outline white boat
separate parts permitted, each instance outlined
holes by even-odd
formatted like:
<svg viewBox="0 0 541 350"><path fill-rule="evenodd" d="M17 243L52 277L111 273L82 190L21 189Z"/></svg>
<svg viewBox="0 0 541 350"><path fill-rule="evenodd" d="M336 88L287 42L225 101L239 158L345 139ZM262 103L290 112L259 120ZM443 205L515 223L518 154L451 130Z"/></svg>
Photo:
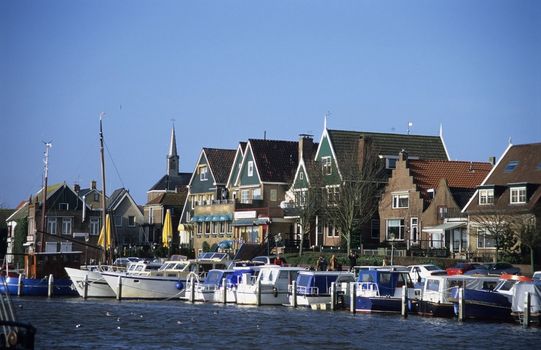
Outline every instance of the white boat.
<svg viewBox="0 0 541 350"><path fill-rule="evenodd" d="M192 301L192 282L194 283L193 292L193 301L206 302L224 303L224 297L226 303L236 303L237 300L236 295L237 287L243 278L249 278L254 275L260 268L256 266L246 267L234 267L231 269L214 269L209 271L204 279L201 279L196 275L189 276L187 280L185 295L183 299ZM223 282L225 278L225 285Z"/></svg>
<svg viewBox="0 0 541 350"><path fill-rule="evenodd" d="M86 296L91 298L98 297L96 298L104 297L102 298L115 297L115 293L114 292L102 276L101 273L103 269L107 270L110 266L90 265L86 266L82 266L81 269L71 268L65 267L65 270L80 296L85 297L85 282L87 283Z"/></svg>
<svg viewBox="0 0 541 350"><path fill-rule="evenodd" d="M237 300L237 304L252 305L281 305L288 302L288 288L292 281L296 280L297 274L301 271L307 270L301 267L284 267L276 265L265 265L260 267L260 270L257 276L248 277L244 277L238 285L236 294Z"/></svg>
<svg viewBox="0 0 541 350"><path fill-rule="evenodd" d="M334 282L339 293L343 293L347 291L347 285L351 282L355 282L355 278L354 273L345 271L302 271L298 273L296 281L296 305L303 306L309 306L319 304L329 304L331 301L331 284ZM292 285L290 285L289 304L294 305Z"/></svg>

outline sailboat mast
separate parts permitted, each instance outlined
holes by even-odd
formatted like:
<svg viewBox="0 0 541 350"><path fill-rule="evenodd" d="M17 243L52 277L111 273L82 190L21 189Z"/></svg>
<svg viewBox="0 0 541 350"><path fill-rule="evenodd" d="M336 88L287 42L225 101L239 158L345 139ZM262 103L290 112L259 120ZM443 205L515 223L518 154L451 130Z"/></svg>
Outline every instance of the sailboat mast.
<svg viewBox="0 0 541 350"><path fill-rule="evenodd" d="M44 161L44 182L42 193L42 206L41 215L40 232L41 230L40 239L40 247L39 252L45 252L45 229L46 207L47 192L48 180L48 160L49 150L52 146L52 142L44 142L45 146Z"/></svg>
<svg viewBox="0 0 541 350"><path fill-rule="evenodd" d="M105 171L104 148L103 134L102 121L104 114L103 111L100 115L100 155L101 165L102 187L101 205L102 207L102 225L104 234L103 257L103 261L107 263L107 251L108 239L106 229L107 231L106 222L106 194Z"/></svg>

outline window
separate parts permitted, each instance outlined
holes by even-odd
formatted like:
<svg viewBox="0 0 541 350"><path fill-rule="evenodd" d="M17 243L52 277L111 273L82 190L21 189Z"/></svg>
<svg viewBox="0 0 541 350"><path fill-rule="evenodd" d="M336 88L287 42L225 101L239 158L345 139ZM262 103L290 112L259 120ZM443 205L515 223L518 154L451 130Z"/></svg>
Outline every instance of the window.
<svg viewBox="0 0 541 350"><path fill-rule="evenodd" d="M72 233L72 218L62 218L62 234L65 235L71 235Z"/></svg>
<svg viewBox="0 0 541 350"><path fill-rule="evenodd" d="M513 204L522 204L526 203L526 187L512 187L510 190L510 203Z"/></svg>
<svg viewBox="0 0 541 350"><path fill-rule="evenodd" d="M299 179L302 180L304 179L304 173L301 171L299 174Z"/></svg>
<svg viewBox="0 0 541 350"><path fill-rule="evenodd" d="M241 190L241 203L249 203L249 190Z"/></svg>
<svg viewBox="0 0 541 350"><path fill-rule="evenodd" d="M396 167L396 163L398 159L397 157L387 157L385 158L386 166L385 164L386 169L395 169Z"/></svg>
<svg viewBox="0 0 541 350"><path fill-rule="evenodd" d="M409 204L409 197L408 193L401 193L397 194L393 194L392 197L392 207L393 209L400 208L408 208Z"/></svg>
<svg viewBox="0 0 541 350"><path fill-rule="evenodd" d="M203 181L207 181L208 177L207 176L208 172L208 168L205 164L205 166L200 166L198 170L199 170L200 180Z"/></svg>
<svg viewBox="0 0 541 350"><path fill-rule="evenodd" d="M150 208L149 209L149 213L148 222L149 224L153 224L153 217L154 211L152 207Z"/></svg>
<svg viewBox="0 0 541 350"><path fill-rule="evenodd" d="M99 193L95 192L93 196L94 200L95 202L96 200L96 202L100 200L100 198Z"/></svg>
<svg viewBox="0 0 541 350"><path fill-rule="evenodd" d="M515 170L519 163L519 161L509 161L505 167L504 172L509 173L513 172Z"/></svg>
<svg viewBox="0 0 541 350"><path fill-rule="evenodd" d="M128 216L128 226L130 227L134 227L135 225L135 216Z"/></svg>
<svg viewBox="0 0 541 350"><path fill-rule="evenodd" d="M47 232L53 235L56 235L57 233L57 218L55 217L51 217L53 218L47 218Z"/></svg>
<svg viewBox="0 0 541 350"><path fill-rule="evenodd" d="M410 220L410 235L411 243L414 244L418 244L418 238L419 240L418 233L418 218L416 217L412 217Z"/></svg>
<svg viewBox="0 0 541 350"><path fill-rule="evenodd" d="M211 223L212 222L208 221L204 223L205 227L205 234L207 234L207 235L211 233Z"/></svg>
<svg viewBox="0 0 541 350"><path fill-rule="evenodd" d="M478 230L477 228L477 247L480 248L495 248L496 244L496 242L492 234L487 230L483 228L479 228Z"/></svg>
<svg viewBox="0 0 541 350"><path fill-rule="evenodd" d="M100 221L98 217L91 217L90 220L90 235L98 235L99 233L99 226Z"/></svg>
<svg viewBox="0 0 541 350"><path fill-rule="evenodd" d="M338 236L338 234L336 229L333 225L329 223L326 228L327 230L327 236L330 237L334 237Z"/></svg>
<svg viewBox="0 0 541 350"><path fill-rule="evenodd" d="M386 239L389 240L403 240L404 238L404 227L405 229L404 219L391 219L387 220L387 226Z"/></svg>
<svg viewBox="0 0 541 350"><path fill-rule="evenodd" d="M253 190L253 199L257 200L261 200L262 198L261 193L261 189L259 188L257 188Z"/></svg>
<svg viewBox="0 0 541 350"><path fill-rule="evenodd" d="M327 157L322 157L322 171L323 175L332 175L332 168L331 157L329 156Z"/></svg>
<svg viewBox="0 0 541 350"><path fill-rule="evenodd" d="M115 227L121 227L122 225L122 216L114 216L114 219L113 217Z"/></svg>
<svg viewBox="0 0 541 350"><path fill-rule="evenodd" d="M295 191L295 199L296 205L302 207L305 205L306 201L306 195L307 191L308 190L305 189L301 190Z"/></svg>
<svg viewBox="0 0 541 350"><path fill-rule="evenodd" d="M494 202L494 189L483 189L479 190L479 204L482 205L486 205L493 204Z"/></svg>
<svg viewBox="0 0 541 350"><path fill-rule="evenodd" d="M328 202L332 204L338 202L340 198L340 191L339 186L328 186L327 189Z"/></svg>
<svg viewBox="0 0 541 350"><path fill-rule="evenodd" d="M248 176L251 176L249 177L253 176L253 161L249 161L248 164Z"/></svg>
<svg viewBox="0 0 541 350"><path fill-rule="evenodd" d="M447 214L448 212L448 208L444 206L439 206L438 209L438 215L440 219L444 219L448 217Z"/></svg>
<svg viewBox="0 0 541 350"><path fill-rule="evenodd" d="M59 203L59 209L62 210L69 210L69 203Z"/></svg>
<svg viewBox="0 0 541 350"><path fill-rule="evenodd" d="M274 201L273 202L277 201L277 190L275 189L271 189L270 192L270 201Z"/></svg>

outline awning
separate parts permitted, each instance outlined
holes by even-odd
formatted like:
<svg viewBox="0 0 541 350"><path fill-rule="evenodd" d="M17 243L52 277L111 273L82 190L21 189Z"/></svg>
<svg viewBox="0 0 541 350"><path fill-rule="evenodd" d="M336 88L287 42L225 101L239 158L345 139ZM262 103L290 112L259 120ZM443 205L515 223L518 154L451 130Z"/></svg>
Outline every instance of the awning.
<svg viewBox="0 0 541 350"><path fill-rule="evenodd" d="M193 216L191 220L193 222L204 222L206 218L206 216Z"/></svg>
<svg viewBox="0 0 541 350"><path fill-rule="evenodd" d="M233 221L232 225L235 226L254 226L255 224L256 219L254 218L245 218L241 219L238 219L234 221Z"/></svg>
<svg viewBox="0 0 541 350"><path fill-rule="evenodd" d="M268 218L259 218L254 221L254 224L259 225L265 225L270 223L270 219Z"/></svg>
<svg viewBox="0 0 541 350"><path fill-rule="evenodd" d="M231 221L232 219L232 215L230 214L222 214L220 215L197 215L192 217L191 221L194 222L214 222L227 221ZM251 219L252 221L255 219Z"/></svg>
<svg viewBox="0 0 541 350"><path fill-rule="evenodd" d="M427 227L422 229L423 232L432 233L441 233L447 230L453 229L459 227L465 227L467 223L463 222L450 222L442 224L435 226Z"/></svg>

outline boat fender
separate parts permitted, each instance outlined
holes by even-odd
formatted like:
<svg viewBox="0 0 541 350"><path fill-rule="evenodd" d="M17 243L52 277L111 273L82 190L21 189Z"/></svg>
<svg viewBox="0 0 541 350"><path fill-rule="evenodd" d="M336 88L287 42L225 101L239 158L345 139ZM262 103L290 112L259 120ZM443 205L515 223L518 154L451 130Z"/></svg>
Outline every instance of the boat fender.
<svg viewBox="0 0 541 350"><path fill-rule="evenodd" d="M182 281L178 281L176 284L176 288L179 290L183 290L184 288L184 283L183 285Z"/></svg>
<svg viewBox="0 0 541 350"><path fill-rule="evenodd" d="M273 287L273 291L275 299L278 295L278 291L276 287Z"/></svg>

